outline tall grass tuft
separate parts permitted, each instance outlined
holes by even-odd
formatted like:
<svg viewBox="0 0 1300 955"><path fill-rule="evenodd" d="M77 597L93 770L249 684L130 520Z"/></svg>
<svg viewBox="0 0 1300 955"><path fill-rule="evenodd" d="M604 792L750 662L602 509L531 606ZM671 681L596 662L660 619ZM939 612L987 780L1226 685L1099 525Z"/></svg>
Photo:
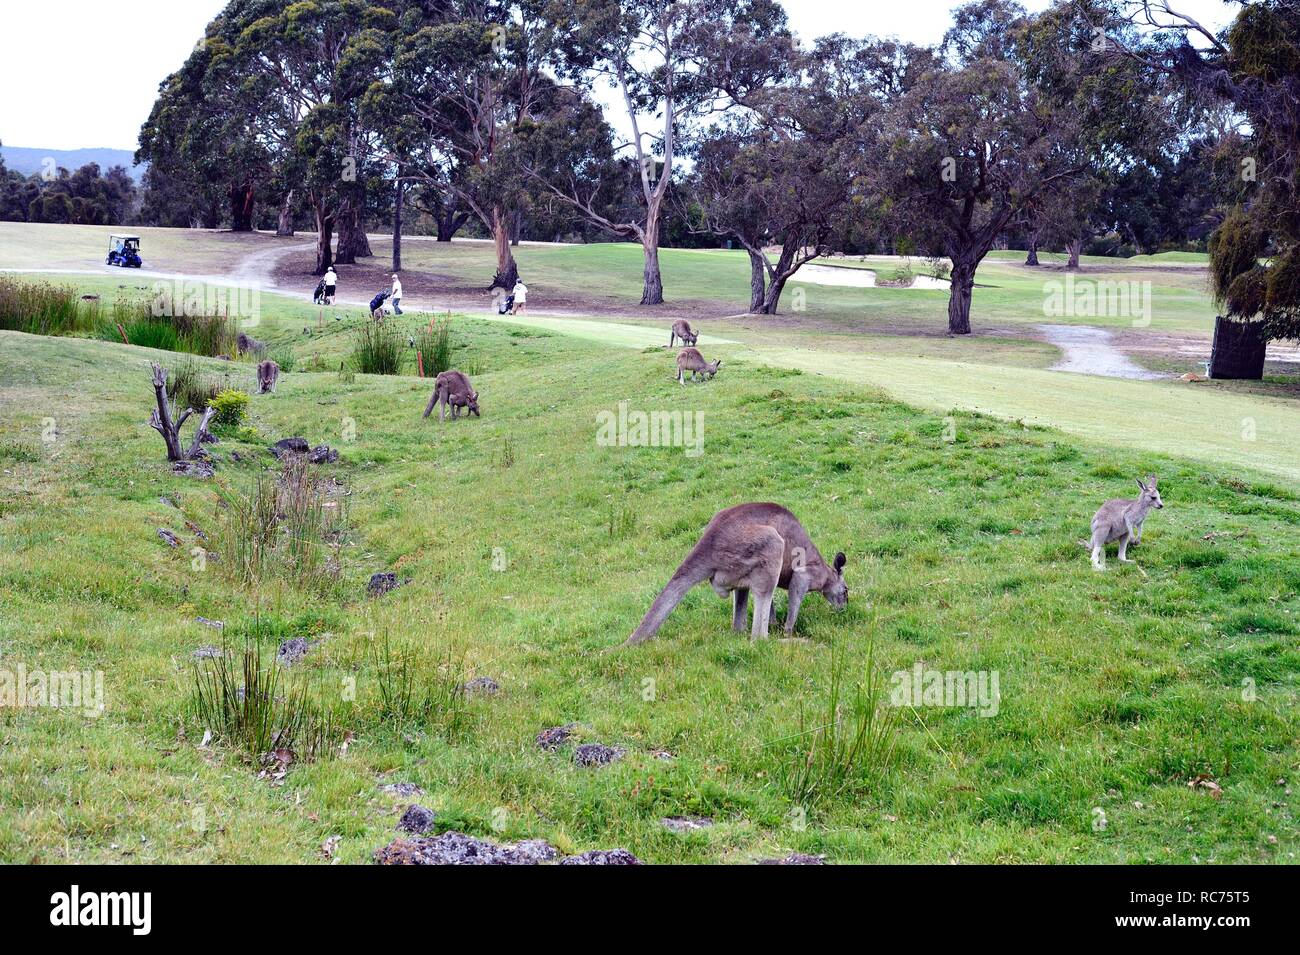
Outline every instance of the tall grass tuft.
<svg viewBox="0 0 1300 955"><path fill-rule="evenodd" d="M415 726L436 728L448 741L454 741L462 731L466 720L465 697L462 687L466 671L462 660L449 649L441 653L428 651L421 645L396 646L385 630L381 637L371 645L371 664L375 672L375 714L378 720L399 730Z"/></svg>
<svg viewBox="0 0 1300 955"><path fill-rule="evenodd" d="M425 377L435 377L439 374L452 368L452 321L449 315L444 318L435 320L427 327L420 330L415 337L415 346L422 358Z"/></svg>
<svg viewBox="0 0 1300 955"><path fill-rule="evenodd" d="M361 326L358 330L354 341L352 357L357 371L368 374L399 375L403 359L403 343L397 331L390 326L372 323Z"/></svg>
<svg viewBox="0 0 1300 955"><path fill-rule="evenodd" d="M260 474L246 494L231 490L219 490L220 499L218 545L222 558L221 565L236 581L249 586L272 576L293 581L309 590L324 591L338 581L339 569L338 555L346 528L346 515L341 501L327 501L323 482L316 479L314 467L302 456L286 457L278 474Z"/></svg>
<svg viewBox="0 0 1300 955"><path fill-rule="evenodd" d="M223 383L207 373L197 362L190 358L185 358L173 364L169 371L167 383L167 393L176 409L182 410L188 407L200 413L223 388Z"/></svg>
<svg viewBox="0 0 1300 955"><path fill-rule="evenodd" d="M800 705L798 734L772 741L778 760L773 775L789 799L797 805L807 807L848 794L863 792L880 783L896 765L895 737L897 726L896 710L887 705L884 675L874 667L874 640L868 644L865 678L846 692L844 652L832 650L830 682L825 702L809 713Z"/></svg>
<svg viewBox="0 0 1300 955"><path fill-rule="evenodd" d="M335 715L312 697L305 677L289 678L271 653L265 660L256 635L247 638L241 651L228 650L217 657L196 662L190 710L200 725L241 751L251 761L278 750L288 750L296 760L303 761L332 755L343 738Z"/></svg>
<svg viewBox="0 0 1300 955"><path fill-rule="evenodd" d="M81 300L76 289L71 286L46 283L33 283L0 276L0 329L42 335L68 335L90 333L97 327L99 320L99 299Z"/></svg>

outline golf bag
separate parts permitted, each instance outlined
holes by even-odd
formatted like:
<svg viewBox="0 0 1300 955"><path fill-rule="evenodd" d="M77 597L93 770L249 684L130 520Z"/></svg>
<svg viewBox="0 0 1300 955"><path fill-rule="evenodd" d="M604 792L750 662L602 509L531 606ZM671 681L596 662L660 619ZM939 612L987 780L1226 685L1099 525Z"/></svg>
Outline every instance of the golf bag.
<svg viewBox="0 0 1300 955"><path fill-rule="evenodd" d="M323 301L325 293L326 285L325 281L322 279L318 284L313 295L313 304L320 305Z"/></svg>
<svg viewBox="0 0 1300 955"><path fill-rule="evenodd" d="M498 314L504 315L508 313L512 310L514 303L514 295L510 294L500 301L501 302L498 307Z"/></svg>
<svg viewBox="0 0 1300 955"><path fill-rule="evenodd" d="M382 291L371 299L369 305L372 316L377 312L380 312L383 308L385 301L389 298L391 293L388 291Z"/></svg>

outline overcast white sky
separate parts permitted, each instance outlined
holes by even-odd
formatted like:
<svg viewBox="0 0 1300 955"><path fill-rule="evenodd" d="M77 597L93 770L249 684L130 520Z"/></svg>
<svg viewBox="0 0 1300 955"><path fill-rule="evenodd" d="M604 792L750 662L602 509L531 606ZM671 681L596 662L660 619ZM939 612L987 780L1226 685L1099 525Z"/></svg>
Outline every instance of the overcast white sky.
<svg viewBox="0 0 1300 955"><path fill-rule="evenodd" d="M9 145L56 149L91 147L134 149L139 128L149 113L160 81L181 65L207 24L225 5L225 0L1 0L0 19L0 140ZM783 0L795 31L806 41L836 31L854 35L894 36L918 43L935 43L946 29L954 0ZM1222 0L1183 0L1174 7L1216 28L1230 20L1237 7ZM1021 0L1032 11L1046 7L1049 0Z"/></svg>

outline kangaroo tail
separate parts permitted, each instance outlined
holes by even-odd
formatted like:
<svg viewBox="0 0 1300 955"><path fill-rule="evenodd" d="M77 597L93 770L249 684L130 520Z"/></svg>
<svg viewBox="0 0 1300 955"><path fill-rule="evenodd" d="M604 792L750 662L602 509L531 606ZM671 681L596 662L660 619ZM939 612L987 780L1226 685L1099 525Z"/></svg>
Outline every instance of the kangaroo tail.
<svg viewBox="0 0 1300 955"><path fill-rule="evenodd" d="M439 390L436 386L424 411L423 416L424 418L428 418L437 403L439 395Z"/></svg>
<svg viewBox="0 0 1300 955"><path fill-rule="evenodd" d="M688 567L689 561L678 568L663 590L654 601L640 624L623 645L634 645L642 643L652 638L672 611L681 601L690 589L710 576L710 570Z"/></svg>

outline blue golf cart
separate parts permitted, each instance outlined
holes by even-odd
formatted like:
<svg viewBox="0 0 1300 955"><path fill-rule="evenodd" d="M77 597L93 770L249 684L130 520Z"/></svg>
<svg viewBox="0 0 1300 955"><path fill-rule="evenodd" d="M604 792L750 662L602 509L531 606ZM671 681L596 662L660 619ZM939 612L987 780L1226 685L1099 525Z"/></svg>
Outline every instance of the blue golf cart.
<svg viewBox="0 0 1300 955"><path fill-rule="evenodd" d="M139 254L140 240L137 235L114 234L110 236L109 250L106 260L106 265L123 267L140 268L143 263Z"/></svg>

